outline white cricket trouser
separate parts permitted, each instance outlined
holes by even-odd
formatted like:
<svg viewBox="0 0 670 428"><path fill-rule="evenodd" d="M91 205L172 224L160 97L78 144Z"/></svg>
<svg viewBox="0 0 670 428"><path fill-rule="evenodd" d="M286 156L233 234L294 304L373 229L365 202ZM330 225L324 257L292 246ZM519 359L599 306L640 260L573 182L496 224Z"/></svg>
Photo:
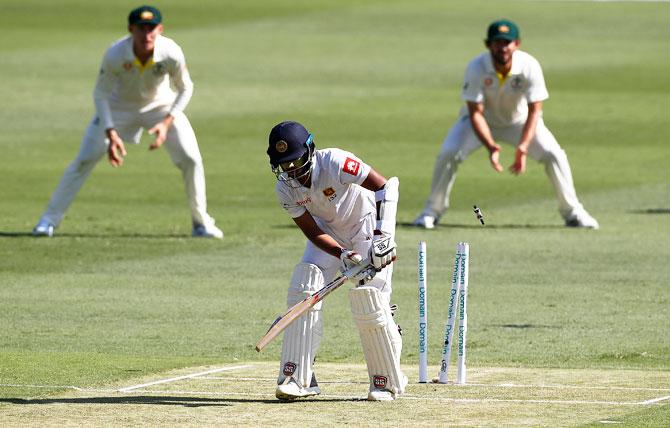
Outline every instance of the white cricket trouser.
<svg viewBox="0 0 670 428"><path fill-rule="evenodd" d="M473 130L468 115L460 117L447 134L435 163L430 195L426 203L422 214L432 216L439 219L449 207L449 198L456 176L458 165L462 162L473 152L483 146ZM544 164L546 173L555 189L559 205L559 212L564 219L568 219L584 210L577 197L567 156L541 118L537 122L535 136L528 150L528 156ZM520 139L524 124L520 124L499 128L490 127L494 140L516 146Z"/></svg>
<svg viewBox="0 0 670 428"><path fill-rule="evenodd" d="M315 219L317 223L324 231L330 235L343 247L357 252L365 258L369 255L372 243L373 234L376 222L376 213L370 213L362 218L356 230L346 231L333 231L319 219ZM308 240L302 257L301 262L316 265L322 271L325 285L333 280L342 266L341 260L325 252ZM393 269L393 263L375 275L374 279L365 285L377 288L381 293L382 301L389 305L392 288L391 280ZM307 324L308 328L315 328L319 331L302 333L304 337L312 337L317 336L318 340L312 341L312 347L308 350L311 352L309 360L313 364L313 358L317 354L322 334L322 322L315 324ZM289 299L292 294L301 292L297 284L291 284L288 291ZM279 384L286 378L281 372L282 368L280 366ZM388 323L393 329L398 329L391 318ZM298 360L306 360L302 354ZM298 353L306 351L302 348ZM400 335L397 340L401 343Z"/></svg>
<svg viewBox="0 0 670 428"><path fill-rule="evenodd" d="M163 145L170 155L172 162L181 170L190 207L193 224L213 225L213 219L207 214L206 189L203 162L194 132L188 119L182 112L174 113L174 120L168 131L166 140ZM86 179L100 159L106 155L109 142L99 121L95 115L84 134L78 155L65 171L58 186L52 195L46 210L41 219L58 226L68 208ZM116 129L125 144L139 142L143 130L149 129L165 118L167 111L161 108L142 113L113 111L112 113Z"/></svg>

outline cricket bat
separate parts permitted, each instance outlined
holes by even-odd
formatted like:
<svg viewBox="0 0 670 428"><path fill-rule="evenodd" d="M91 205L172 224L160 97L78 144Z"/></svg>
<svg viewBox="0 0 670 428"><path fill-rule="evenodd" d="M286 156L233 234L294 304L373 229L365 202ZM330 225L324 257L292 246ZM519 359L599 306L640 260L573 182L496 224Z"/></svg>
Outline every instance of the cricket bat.
<svg viewBox="0 0 670 428"><path fill-rule="evenodd" d="M292 323L320 301L343 284L349 279L365 271L370 278L374 277L376 272L374 268L370 263L368 259L342 273L342 275L338 277L310 296L299 302L290 308L282 315L277 318L272 324L265 335L260 339L256 345L255 349L259 352L266 346Z"/></svg>

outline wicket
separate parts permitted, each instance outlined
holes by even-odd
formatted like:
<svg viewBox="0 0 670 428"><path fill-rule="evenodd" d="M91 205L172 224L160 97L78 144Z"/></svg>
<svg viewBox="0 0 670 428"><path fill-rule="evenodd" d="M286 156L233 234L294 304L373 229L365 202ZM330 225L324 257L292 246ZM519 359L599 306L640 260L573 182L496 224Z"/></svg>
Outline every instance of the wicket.
<svg viewBox="0 0 670 428"><path fill-rule="evenodd" d="M456 318L458 315L458 344L457 373L456 384L466 384L466 363L467 319L467 303L469 260L469 244L465 242L459 242L456 248L447 315L447 321L445 325L444 342L438 382L443 384L448 382L448 372ZM428 333L427 324L427 269L426 262L427 258L426 243L421 241L418 248L419 324L419 383L427 383L427 337Z"/></svg>
<svg viewBox="0 0 670 428"><path fill-rule="evenodd" d="M426 254L426 241L420 241L418 249L418 288L419 316L419 383L425 383L428 381L427 366L428 355L427 354L428 347L427 338L428 331L427 330L427 287Z"/></svg>

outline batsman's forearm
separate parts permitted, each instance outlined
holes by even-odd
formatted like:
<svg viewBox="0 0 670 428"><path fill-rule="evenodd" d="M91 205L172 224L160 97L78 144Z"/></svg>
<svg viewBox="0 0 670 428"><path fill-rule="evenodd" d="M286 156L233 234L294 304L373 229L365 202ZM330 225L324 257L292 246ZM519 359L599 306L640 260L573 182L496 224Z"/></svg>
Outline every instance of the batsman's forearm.
<svg viewBox="0 0 670 428"><path fill-rule="evenodd" d="M312 243L322 250L334 257L339 259L342 252L342 247L329 235L324 232L323 233L310 237L308 237Z"/></svg>
<svg viewBox="0 0 670 428"><path fill-rule="evenodd" d="M293 219L296 224L302 231L305 236L309 240L320 249L333 256L339 259L343 248L329 235L322 230L308 211L307 211L300 216Z"/></svg>

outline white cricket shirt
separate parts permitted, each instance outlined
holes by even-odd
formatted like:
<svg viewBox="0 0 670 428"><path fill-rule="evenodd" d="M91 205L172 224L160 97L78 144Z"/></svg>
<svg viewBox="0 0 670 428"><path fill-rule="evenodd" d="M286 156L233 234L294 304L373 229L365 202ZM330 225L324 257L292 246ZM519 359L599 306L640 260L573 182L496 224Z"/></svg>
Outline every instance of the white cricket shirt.
<svg viewBox="0 0 670 428"><path fill-rule="evenodd" d="M528 103L542 101L548 98L548 93L546 88L542 70L538 61L526 52L516 50L513 54L510 73L501 84L493 64L490 53L486 52L473 59L467 66L461 98L465 101L484 103L484 115L489 125L495 127L500 127L514 124L525 123L528 112ZM468 114L467 105L461 109L461 114Z"/></svg>
<svg viewBox="0 0 670 428"><path fill-rule="evenodd" d="M292 218L299 217L307 211L312 215L320 226L325 226L325 231L334 233L338 237L345 239L360 227L361 219L375 212L375 204L374 193L360 186L367 177L371 168L350 152L334 148L316 150L314 154L310 188L301 187L296 189L292 188L279 180L276 185L276 193L282 206Z"/></svg>
<svg viewBox="0 0 670 428"><path fill-rule="evenodd" d="M193 85L186 67L184 54L178 44L171 39L160 35L156 38L153 56L143 65L136 59L132 46L132 37L128 35L112 44L105 53L100 70L94 92L94 102L105 129L114 127L111 111L116 110L127 112L144 112L159 107L167 107L170 113L184 110L192 95Z"/></svg>

